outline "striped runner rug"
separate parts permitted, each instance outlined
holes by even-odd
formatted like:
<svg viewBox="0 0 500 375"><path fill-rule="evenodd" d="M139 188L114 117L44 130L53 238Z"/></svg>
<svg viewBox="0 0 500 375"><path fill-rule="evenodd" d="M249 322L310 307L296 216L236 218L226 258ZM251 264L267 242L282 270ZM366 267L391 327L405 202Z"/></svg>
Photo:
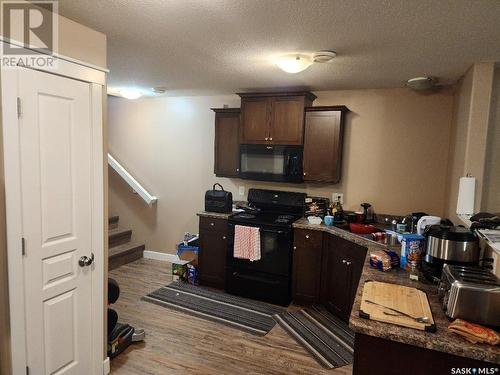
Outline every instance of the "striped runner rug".
<svg viewBox="0 0 500 375"><path fill-rule="evenodd" d="M176 281L149 294L141 299L143 300L205 319L221 323L256 335L263 336L269 332L276 324L272 316L284 312L283 308L211 290L198 286L194 286L184 282Z"/></svg>
<svg viewBox="0 0 500 375"><path fill-rule="evenodd" d="M347 365L353 362L354 333L349 329L347 324L331 314L320 306L314 306L294 312L284 312L273 317L280 325L322 365L327 368L331 369Z"/></svg>

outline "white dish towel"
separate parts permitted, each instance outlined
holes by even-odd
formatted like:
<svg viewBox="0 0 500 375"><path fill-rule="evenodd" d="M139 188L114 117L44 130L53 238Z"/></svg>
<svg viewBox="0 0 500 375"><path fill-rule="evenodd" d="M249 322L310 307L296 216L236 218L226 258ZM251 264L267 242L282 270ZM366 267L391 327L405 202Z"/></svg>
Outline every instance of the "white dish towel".
<svg viewBox="0 0 500 375"><path fill-rule="evenodd" d="M257 261L261 259L261 252L260 231L258 227L252 227L236 225L235 228L234 251L233 256L240 259L246 259L252 261Z"/></svg>

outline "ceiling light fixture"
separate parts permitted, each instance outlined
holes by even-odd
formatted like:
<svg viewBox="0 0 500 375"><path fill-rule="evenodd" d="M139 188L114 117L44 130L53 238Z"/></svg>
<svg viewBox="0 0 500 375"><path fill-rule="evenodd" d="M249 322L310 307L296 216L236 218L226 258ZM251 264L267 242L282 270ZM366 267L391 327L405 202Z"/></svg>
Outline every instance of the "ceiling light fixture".
<svg viewBox="0 0 500 375"><path fill-rule="evenodd" d="M137 89L131 88L126 88L128 89L123 89L119 90L120 95L125 98L130 100L134 100L139 98L143 96L143 92Z"/></svg>
<svg viewBox="0 0 500 375"><path fill-rule="evenodd" d="M275 64L282 70L288 73L297 73L302 71L308 68L313 62L310 56L302 54L291 54L279 57Z"/></svg>
<svg viewBox="0 0 500 375"><path fill-rule="evenodd" d="M336 52L329 50L321 50L316 52L312 56L307 54L290 54L282 56L277 59L275 63L279 68L288 73L297 73L302 71L306 69L314 63L327 63L337 56Z"/></svg>

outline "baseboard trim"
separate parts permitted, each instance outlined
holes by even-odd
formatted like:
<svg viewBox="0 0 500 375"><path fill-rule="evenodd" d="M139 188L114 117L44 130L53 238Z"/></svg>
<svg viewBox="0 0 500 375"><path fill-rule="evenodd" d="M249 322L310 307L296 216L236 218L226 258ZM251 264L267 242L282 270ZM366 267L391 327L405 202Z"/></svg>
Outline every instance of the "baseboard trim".
<svg viewBox="0 0 500 375"><path fill-rule="evenodd" d="M104 375L108 375L110 372L110 358L108 357L107 356L103 363L103 373Z"/></svg>
<svg viewBox="0 0 500 375"><path fill-rule="evenodd" d="M143 257L147 259L151 259L155 260L164 261L172 263L174 261L178 261L179 259L177 255L175 254L171 254L165 253L149 250L145 250L143 253Z"/></svg>

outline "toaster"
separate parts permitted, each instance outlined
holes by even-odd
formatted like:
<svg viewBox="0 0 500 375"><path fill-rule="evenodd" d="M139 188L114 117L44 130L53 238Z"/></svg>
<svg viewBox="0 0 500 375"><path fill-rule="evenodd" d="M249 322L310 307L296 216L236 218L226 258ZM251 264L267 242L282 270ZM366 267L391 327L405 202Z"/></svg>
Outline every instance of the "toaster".
<svg viewBox="0 0 500 375"><path fill-rule="evenodd" d="M438 288L438 292L445 314L451 319L460 318L472 322L495 327L500 327L500 280L494 274L487 270L476 267L462 266L445 264L443 270Z"/></svg>

